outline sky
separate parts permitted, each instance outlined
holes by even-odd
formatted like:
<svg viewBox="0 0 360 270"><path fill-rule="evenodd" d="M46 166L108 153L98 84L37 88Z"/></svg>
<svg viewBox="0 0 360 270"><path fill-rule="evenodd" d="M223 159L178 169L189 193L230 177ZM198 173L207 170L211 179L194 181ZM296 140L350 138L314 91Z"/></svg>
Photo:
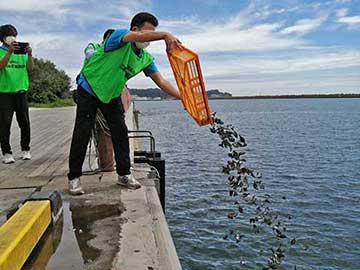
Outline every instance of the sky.
<svg viewBox="0 0 360 270"><path fill-rule="evenodd" d="M14 24L19 32L18 41L30 41L35 57L50 59L74 79L81 68L84 49L89 42L101 41L103 32L109 28L128 28L132 17L138 12L145 11L153 13L159 20L158 31L168 31L180 39L183 44L198 53L207 89L217 89L231 93L236 96L329 93L360 93L360 0L319 0L315 1L305 0L233 0L165 0L42 0L0 0L0 24ZM153 55L161 73L174 83L173 75L167 59L164 41L152 42L148 49ZM148 78L141 74L129 81L129 86L135 88L144 88L155 87L154 83Z"/></svg>

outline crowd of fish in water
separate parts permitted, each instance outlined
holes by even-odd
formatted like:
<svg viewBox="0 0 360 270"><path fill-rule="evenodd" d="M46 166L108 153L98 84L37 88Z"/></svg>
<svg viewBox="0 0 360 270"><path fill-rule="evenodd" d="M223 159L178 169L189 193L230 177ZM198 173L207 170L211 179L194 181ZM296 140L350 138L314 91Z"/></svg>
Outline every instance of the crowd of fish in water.
<svg viewBox="0 0 360 270"><path fill-rule="evenodd" d="M295 238L291 238L287 233L287 227L290 225L291 215L282 215L274 212L270 207L273 197L265 192L265 185L262 180L262 174L246 166L246 161L245 157L247 144L245 138L239 134L232 125L226 124L213 113L213 124L210 128L211 133L217 134L221 140L219 146L228 151L228 162L222 166L222 172L227 176L229 191L229 196L234 199L234 208L227 215L228 218L233 220L238 218L242 219L249 218L249 225L254 233L260 235L260 227L276 239L276 241L268 241L277 245L270 247L270 255L267 259L267 261L263 266L262 270L277 269L281 265L285 258L285 254L289 246L294 246L297 242ZM230 239L239 243L247 235L237 229L236 231L230 229L228 233L224 236L224 239ZM280 199L285 200L286 196Z"/></svg>

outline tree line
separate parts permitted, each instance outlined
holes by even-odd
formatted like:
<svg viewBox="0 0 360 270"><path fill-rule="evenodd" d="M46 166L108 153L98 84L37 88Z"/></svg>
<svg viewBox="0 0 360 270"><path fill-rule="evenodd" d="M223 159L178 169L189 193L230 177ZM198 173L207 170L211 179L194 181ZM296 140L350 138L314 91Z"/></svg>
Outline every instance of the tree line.
<svg viewBox="0 0 360 270"><path fill-rule="evenodd" d="M34 103L40 103L44 104L54 102L60 99L65 99L71 97L70 87L71 89L71 79L64 71L57 68L56 65L49 60L34 58L34 65L33 69L29 73L30 84L28 94L28 98L29 102Z"/></svg>

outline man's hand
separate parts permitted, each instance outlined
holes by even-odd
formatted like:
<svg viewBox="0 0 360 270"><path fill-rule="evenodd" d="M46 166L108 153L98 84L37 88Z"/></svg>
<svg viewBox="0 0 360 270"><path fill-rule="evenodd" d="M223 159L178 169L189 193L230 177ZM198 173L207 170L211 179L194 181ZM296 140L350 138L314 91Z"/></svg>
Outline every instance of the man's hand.
<svg viewBox="0 0 360 270"><path fill-rule="evenodd" d="M30 45L29 43L25 49L26 53L30 56L32 56L32 49Z"/></svg>
<svg viewBox="0 0 360 270"><path fill-rule="evenodd" d="M168 32L166 36L165 36L166 50L168 52L176 48L181 49L180 45L181 43L178 39L171 34L169 33Z"/></svg>
<svg viewBox="0 0 360 270"><path fill-rule="evenodd" d="M9 52L12 53L17 49L19 49L18 43L16 42L12 42L9 47Z"/></svg>

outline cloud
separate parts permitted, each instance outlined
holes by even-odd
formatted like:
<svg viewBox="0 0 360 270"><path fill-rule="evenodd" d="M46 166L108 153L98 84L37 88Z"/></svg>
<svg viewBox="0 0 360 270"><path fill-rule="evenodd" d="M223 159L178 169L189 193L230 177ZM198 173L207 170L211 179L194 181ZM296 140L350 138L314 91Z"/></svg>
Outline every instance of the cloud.
<svg viewBox="0 0 360 270"><path fill-rule="evenodd" d="M234 77L240 75L248 75L279 74L303 72L314 71L339 69L353 67L360 68L360 51L345 51L341 52L331 52L325 53L319 52L311 54L307 53L299 56L291 55L281 57L270 55L259 57L245 57L241 56L224 59L221 62L222 67L220 69L216 58L207 59L206 61L203 61L203 70L207 77L225 76L229 77L230 76Z"/></svg>
<svg viewBox="0 0 360 270"><path fill-rule="evenodd" d="M347 16L349 11L348 8L341 8L343 9L339 9L336 13L337 18L337 22L343 23L348 25L351 28L353 28L357 26L360 26L360 16Z"/></svg>
<svg viewBox="0 0 360 270"><path fill-rule="evenodd" d="M266 4L259 8L260 2L253 4L232 16L228 20L205 21L195 17L161 21L162 30L170 31L176 34L183 43L199 53L207 90L217 88L231 92L236 95L273 94L326 93L343 91L354 92L359 92L360 78L360 50L337 46L323 46L312 40L304 38L305 34L315 31L322 31L322 27L328 19L335 5L331 1L308 5L301 4L288 7L280 7L275 9ZM172 72L164 55L165 49L163 42L153 42L149 50L156 55L156 62L165 77L172 78ZM298 12L302 15L306 14L314 16L313 18L301 18L287 27L283 26L294 20L274 17L274 15L282 14L286 15ZM129 83L130 87L154 87L151 81L141 76L133 79ZM347 15L348 9L344 9L337 14Z"/></svg>
<svg viewBox="0 0 360 270"><path fill-rule="evenodd" d="M342 17L338 19L338 22L345 23L349 25L360 25L360 16L348 16L346 17Z"/></svg>
<svg viewBox="0 0 360 270"><path fill-rule="evenodd" d="M322 45L321 39L307 34L316 31L320 32L332 24L339 27L332 32L336 34L343 29L342 24L353 27L358 25L359 16L349 16L353 10L350 1L315 1L308 3L298 0L291 0L275 3L269 0L252 0L239 10L232 10L227 16L187 16L185 10L179 10L179 15L169 18L165 11L158 10L160 24L159 31L171 31L187 46L194 50L200 55L202 68L208 88L218 88L238 94L251 94L262 89L268 91L309 91L317 86L335 91L337 81L340 88L355 89L359 86L360 63L359 48L352 44L338 46ZM120 28L128 28L131 17L137 12L145 10L151 11L153 7L152 0L129 1L125 0L87 0L49 0L45 1L31 0L14 0L10 2L0 1L1 22L15 24L20 32L19 39L32 42L35 56L49 59L74 78L80 70L83 59L83 48L91 41L100 41L103 31L109 27ZM149 49L156 57L156 62L164 76L172 80L172 73L165 52L165 46L163 41L152 43ZM140 74L129 82L130 87L155 87L152 81ZM194 7L199 6L205 1L212 9L222 2L218 0L195 0ZM336 19L330 22L330 15ZM347 69L351 74L341 72Z"/></svg>
<svg viewBox="0 0 360 270"><path fill-rule="evenodd" d="M177 24L170 21L165 21L162 25L162 30L170 31L174 33L173 30L180 29L189 29L188 33L181 32L177 36L185 45L191 47L199 53L217 52L218 53L224 52L253 51L266 51L279 50L291 48L298 46L303 46L308 43L300 38L281 34L277 31L282 27L282 23L268 23L249 26L240 22L236 24L232 23L234 19L220 23L214 22L204 22L200 23L196 18L191 20L185 20ZM156 42L152 44L151 51L156 54L161 54L166 50L162 42Z"/></svg>
<svg viewBox="0 0 360 270"><path fill-rule="evenodd" d="M81 0L49 0L45 1L31 0L15 0L8 2L0 1L0 7L1 13L0 24L5 23L9 23L13 24L17 27L19 34L18 40L31 42L35 56L48 59L54 62L60 68L65 70L74 79L81 67L83 59L83 49L90 41L100 41L103 33L108 27L129 28L130 19L135 13L141 11L145 7L150 10L152 6L151 0L140 0L136 1L118 0L117 1L107 0L98 1L92 0L85 1Z"/></svg>
<svg viewBox="0 0 360 270"><path fill-rule="evenodd" d="M323 23L326 19L326 17L321 17L323 18L309 19L303 19L299 20L292 26L286 28L280 31L281 34L295 34L304 35L310 32L317 30Z"/></svg>
<svg viewBox="0 0 360 270"><path fill-rule="evenodd" d="M336 13L337 17L342 17L346 16L348 12L348 8L342 8L338 10L337 11Z"/></svg>
<svg viewBox="0 0 360 270"><path fill-rule="evenodd" d="M21 36L21 40L29 41L33 49L34 56L40 58L48 59L55 63L58 68L65 70L68 74L74 80L76 76L80 70L83 60L83 51L86 46L90 40L96 41L101 39L100 35L98 36L94 35L92 39L87 36L73 33L69 32L62 32L58 33L38 34L30 34Z"/></svg>
<svg viewBox="0 0 360 270"><path fill-rule="evenodd" d="M18 11L16 12L31 11L31 12L40 11L49 12L56 9L60 9L64 7L65 5L76 2L78 1L74 0L48 0L44 1L32 0L12 0L10 1L1 1L0 4L0 10L7 11Z"/></svg>
<svg viewBox="0 0 360 270"><path fill-rule="evenodd" d="M360 50L355 50L349 51L345 49L333 48L329 50L322 48L318 48L311 51L303 51L299 50L296 54L290 51L279 56L278 53L270 52L266 54L245 55L241 53L235 54L218 56L215 54L209 54L200 55L201 65L207 89L219 88L225 91L229 91L236 95L252 95L256 89L256 94L269 94L273 91L284 94L294 91L302 92L311 91L315 92L320 89L323 91L340 91L341 89L358 92L360 83ZM155 60L164 76L168 78L172 78L172 72L165 56L159 57ZM130 87L154 87L152 81L141 76L131 80L129 83Z"/></svg>
<svg viewBox="0 0 360 270"><path fill-rule="evenodd" d="M266 24L256 25L249 28L239 29L230 26L216 27L217 26L211 27L206 31L181 36L180 38L187 44L200 52L208 52L215 51L219 52L230 51L243 51L276 50L288 48L299 45L303 45L305 41L299 39L283 37L276 34L276 30L281 26L275 23L276 24Z"/></svg>
<svg viewBox="0 0 360 270"><path fill-rule="evenodd" d="M221 0L194 0L195 2L199 2L201 5L214 6L221 4Z"/></svg>
<svg viewBox="0 0 360 270"><path fill-rule="evenodd" d="M29 22L38 26L39 29L64 29L82 30L93 25L126 23L127 28L132 15L144 10L152 10L152 0L139 0L135 1L121 0L104 0L100 1L94 0L48 0L44 1L32 0L14 0L10 2L0 1L0 11L5 11L6 13L2 12L1 21L16 21L25 25Z"/></svg>

